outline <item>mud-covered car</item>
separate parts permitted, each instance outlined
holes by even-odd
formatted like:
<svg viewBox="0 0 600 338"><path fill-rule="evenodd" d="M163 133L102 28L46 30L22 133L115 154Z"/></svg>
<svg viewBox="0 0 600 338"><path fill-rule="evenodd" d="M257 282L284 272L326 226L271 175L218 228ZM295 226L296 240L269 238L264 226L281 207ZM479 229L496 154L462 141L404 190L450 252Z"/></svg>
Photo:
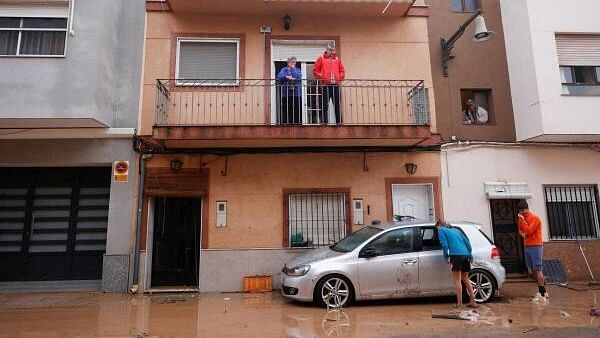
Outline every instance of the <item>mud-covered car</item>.
<svg viewBox="0 0 600 338"><path fill-rule="evenodd" d="M434 223L419 221L409 221L375 225L364 227L331 246L313 250L297 257L286 263L281 272L282 294L286 297L301 301L314 301L322 306L337 307L345 306L356 300L454 295L455 291L448 264L444 259ZM470 279L474 289L477 303L488 302L503 285L505 281L505 270L501 264L499 251L477 224L465 222L450 223L464 232L471 242L473 259Z"/></svg>

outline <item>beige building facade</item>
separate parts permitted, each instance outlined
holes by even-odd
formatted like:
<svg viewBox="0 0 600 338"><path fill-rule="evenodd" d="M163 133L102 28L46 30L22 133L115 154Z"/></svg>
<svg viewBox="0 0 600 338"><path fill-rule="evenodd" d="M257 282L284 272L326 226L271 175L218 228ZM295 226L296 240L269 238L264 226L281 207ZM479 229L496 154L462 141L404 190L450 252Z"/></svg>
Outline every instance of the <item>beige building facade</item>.
<svg viewBox="0 0 600 338"><path fill-rule="evenodd" d="M145 172L140 242L139 287L143 290L190 287L202 291L240 291L245 276L270 275L276 288L279 272L285 260L304 251L326 245L375 220L385 221L408 216L433 220L441 216L440 162L427 34L427 10L412 1L382 2L279 1L261 2L232 1L225 8L222 1L196 2L175 0L147 3L145 54L139 147ZM312 66L328 45L334 46L346 69L346 80L339 82L339 121L330 113L325 121L322 97L325 86L312 76ZM295 56L302 72L299 122L290 125L281 119L281 83L274 80L289 56ZM335 98L327 102L329 111L335 111ZM208 69L201 67L218 56ZM185 229L185 234L175 234L176 228ZM216 71L220 78L209 78Z"/></svg>

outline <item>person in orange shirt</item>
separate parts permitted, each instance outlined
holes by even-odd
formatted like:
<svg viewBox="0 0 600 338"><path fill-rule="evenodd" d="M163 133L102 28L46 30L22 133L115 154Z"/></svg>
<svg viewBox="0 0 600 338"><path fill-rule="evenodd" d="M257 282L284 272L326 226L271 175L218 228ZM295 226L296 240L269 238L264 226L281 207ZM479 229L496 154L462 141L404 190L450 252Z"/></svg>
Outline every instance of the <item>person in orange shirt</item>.
<svg viewBox="0 0 600 338"><path fill-rule="evenodd" d="M538 293L535 294L533 300L536 301L545 301L548 296L545 286L545 278L543 274L543 251L542 234L541 221L540 217L530 211L527 203L525 200L521 200L518 204L518 226L519 234L524 238L525 254L525 262L528 269L534 273L538 286Z"/></svg>

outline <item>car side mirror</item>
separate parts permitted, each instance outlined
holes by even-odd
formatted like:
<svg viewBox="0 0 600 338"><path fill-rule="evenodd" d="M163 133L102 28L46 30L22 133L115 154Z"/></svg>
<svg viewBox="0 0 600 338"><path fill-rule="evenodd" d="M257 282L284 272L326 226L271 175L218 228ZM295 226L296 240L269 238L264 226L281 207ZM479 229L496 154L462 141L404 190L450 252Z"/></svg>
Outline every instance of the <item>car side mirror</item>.
<svg viewBox="0 0 600 338"><path fill-rule="evenodd" d="M368 248L362 250L359 254L359 258L370 258L375 257L379 255L379 253L376 249L372 247L368 247Z"/></svg>

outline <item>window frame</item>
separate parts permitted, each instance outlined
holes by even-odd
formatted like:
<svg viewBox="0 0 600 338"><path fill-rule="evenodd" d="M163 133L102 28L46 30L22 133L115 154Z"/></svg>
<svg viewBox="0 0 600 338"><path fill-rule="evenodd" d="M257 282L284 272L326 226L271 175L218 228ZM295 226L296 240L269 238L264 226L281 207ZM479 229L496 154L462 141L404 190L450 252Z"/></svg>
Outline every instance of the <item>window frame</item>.
<svg viewBox="0 0 600 338"><path fill-rule="evenodd" d="M462 121L461 126L487 126L496 125L493 101L493 93L492 88L482 88L466 87L464 88L459 88L460 104L461 104L460 111L460 116ZM484 123L464 123L464 115L465 107L463 101L463 92L471 92L473 97L476 92L486 93L487 99L488 107L483 107L488 113L488 121Z"/></svg>
<svg viewBox="0 0 600 338"><path fill-rule="evenodd" d="M0 55L0 58L52 58L62 58L66 57L69 34L70 16L54 15L48 14L50 15L20 16L0 15L0 17L11 18L19 18L19 27L15 28L10 28L0 27L0 31L14 31L18 32L18 39L16 49L16 54L12 55ZM23 32L29 32L27 31L38 32L65 32L65 40L62 54L20 54L22 35ZM66 23L65 28L24 28L23 25L24 19L66 19Z"/></svg>
<svg viewBox="0 0 600 338"><path fill-rule="evenodd" d="M570 241L596 241L600 240L600 202L598 192L598 184L543 184L545 210L548 223L547 229L548 231L548 237L549 241L559 242ZM593 216L594 216L596 237L581 237L583 236L575 237L569 236L569 238L555 238L559 236L553 236L552 231L552 219L550 216L549 203L553 203L548 200L548 194L547 192L549 188L560 189L583 188L589 188L595 199L596 204L592 205L594 201L584 201L593 206L596 212ZM556 203L565 203L563 202L553 202ZM562 191L561 196L562 198Z"/></svg>
<svg viewBox="0 0 600 338"><path fill-rule="evenodd" d="M395 253L383 254L379 254L375 257L382 257L387 256L408 254L413 253L417 253L421 251L420 243L417 239L417 235L421 236L420 235L420 226L411 226L409 227L405 227L388 230L382 233L378 234L378 236L372 239L367 243L363 246L359 252L359 256L364 251L371 247L374 242L391 233L398 231L405 230L409 230L411 233L411 250L406 252Z"/></svg>
<svg viewBox="0 0 600 338"><path fill-rule="evenodd" d="M290 211L290 195L297 194L319 194L336 193L343 194L345 199L344 201L345 213L344 215L345 219L345 235L341 239L346 237L353 233L352 229L351 198L351 188L347 187L342 187L338 188L291 188L293 189L284 188L282 192L283 201L283 211L282 215L283 219L282 226L283 224L283 230L282 247L285 249L291 250L311 248L317 248L321 246L303 247L292 247L291 244L290 219L289 215Z"/></svg>
<svg viewBox="0 0 600 338"><path fill-rule="evenodd" d="M241 38L238 37L224 38L196 37L181 37L177 37L176 45L175 66L175 82L176 86L191 87L236 87L240 85L240 70L241 66L240 61L240 52ZM204 82L200 83L191 81L190 82L180 78L180 52L181 42L189 42L208 43L212 42L231 43L236 43L236 78L234 83L218 83Z"/></svg>
<svg viewBox="0 0 600 338"><path fill-rule="evenodd" d="M561 88L563 96L600 96L600 65L583 66L561 65L559 63L559 76L561 80ZM595 79L595 83L577 83L576 80L575 67L588 67L592 68L592 72ZM567 68L570 70L571 78L573 82L562 82L562 69ZM591 90L586 92L575 92L571 93L569 88L573 88L576 91L585 90L585 88L589 88Z"/></svg>
<svg viewBox="0 0 600 338"><path fill-rule="evenodd" d="M451 0L451 2L452 12L457 13L475 13L482 10L480 9L482 9L480 0L475 0L475 3L476 7L474 11L469 10L465 10L466 6L466 0L458 0L461 2L461 6L460 10L455 9L454 6L453 1Z"/></svg>
<svg viewBox="0 0 600 338"><path fill-rule="evenodd" d="M441 247L441 243L439 243L439 238L438 229L433 225L427 226L426 225L418 227L418 235L415 239L416 246L414 251L423 252L440 251L440 253L442 249ZM434 232L434 238L437 239L438 244L439 248L433 249L428 249L424 250L423 247L423 237L421 233L428 229L432 229Z"/></svg>

